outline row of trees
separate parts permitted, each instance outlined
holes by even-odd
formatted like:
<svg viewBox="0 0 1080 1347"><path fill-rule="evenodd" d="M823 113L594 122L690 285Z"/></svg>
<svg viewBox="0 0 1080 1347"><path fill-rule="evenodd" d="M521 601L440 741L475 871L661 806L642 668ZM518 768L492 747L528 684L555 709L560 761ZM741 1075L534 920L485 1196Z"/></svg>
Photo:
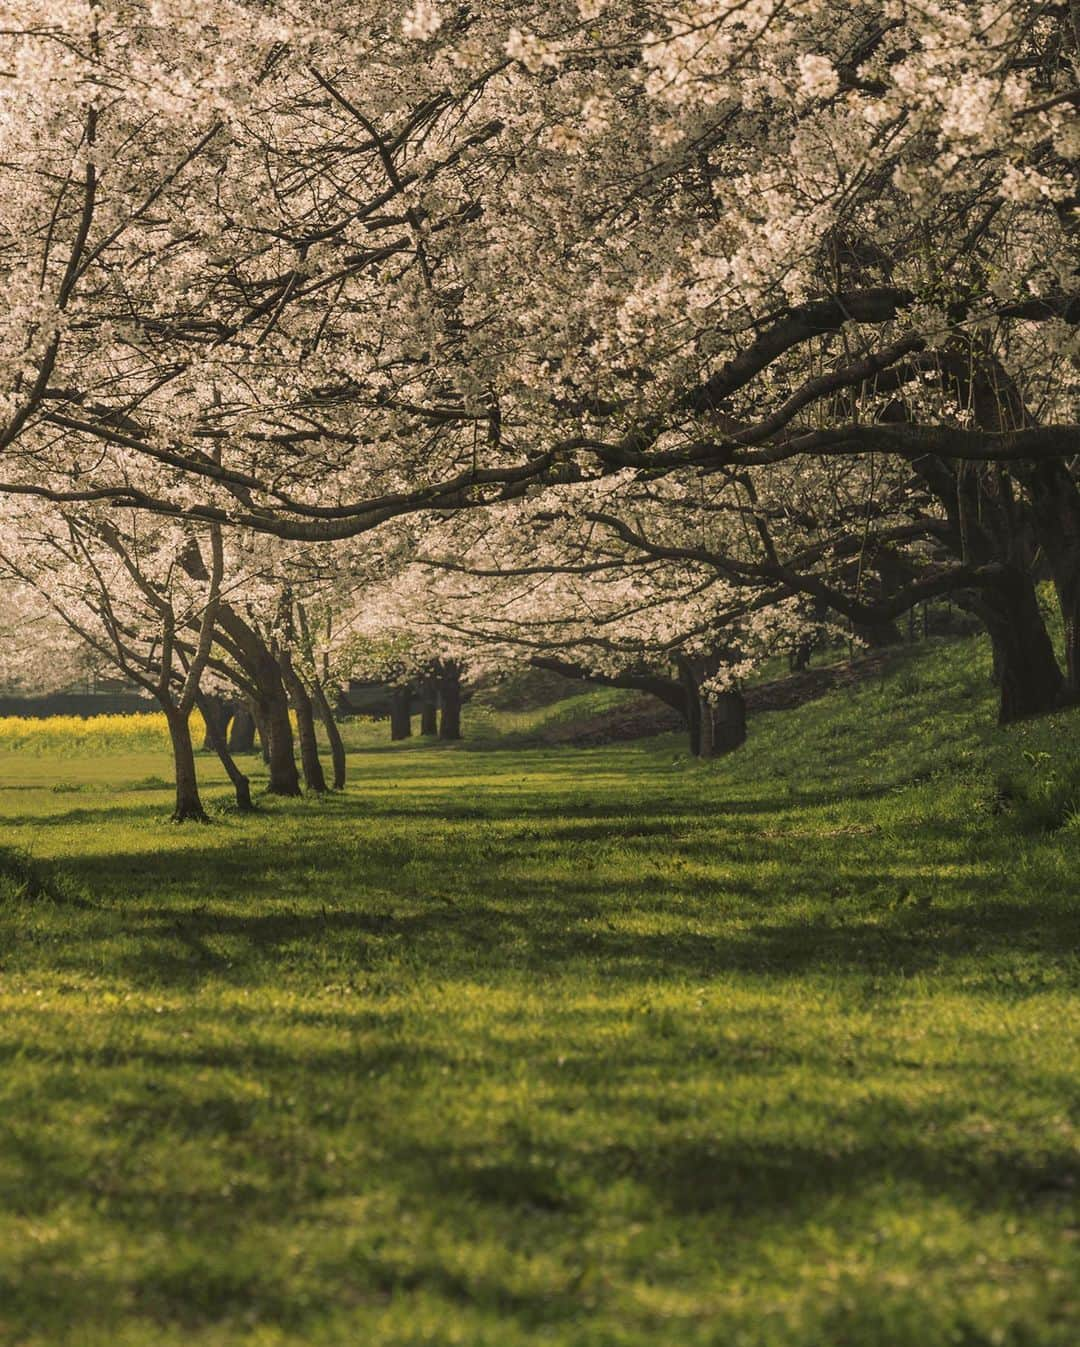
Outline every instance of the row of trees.
<svg viewBox="0 0 1080 1347"><path fill-rule="evenodd" d="M189 776L186 717L217 678L242 692L263 719L273 790L298 788L286 732L290 700L299 717L301 761L317 782L312 731L349 664L384 661L386 677L424 681L438 661L477 669L524 659L655 692L682 709L699 752L741 741L739 680L757 659L832 621L875 641L918 602L949 594L983 624L993 645L1003 721L1052 709L1080 694L1080 373L1077 162L1080 157L1080 8L1075 0L753 0L438 4L348 0L269 7L255 0L23 0L0 8L0 265L5 283L0 384L4 567L14 597L121 665L167 706L181 779ZM1065 636L1056 650L1036 595L1040 579L1053 586Z"/></svg>

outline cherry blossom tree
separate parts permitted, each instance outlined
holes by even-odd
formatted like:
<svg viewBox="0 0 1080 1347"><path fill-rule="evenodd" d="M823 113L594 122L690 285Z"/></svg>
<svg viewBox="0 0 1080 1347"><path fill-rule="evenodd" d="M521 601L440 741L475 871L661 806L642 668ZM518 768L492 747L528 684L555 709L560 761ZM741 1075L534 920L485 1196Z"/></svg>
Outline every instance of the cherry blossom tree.
<svg viewBox="0 0 1080 1347"><path fill-rule="evenodd" d="M617 540L628 566L701 568L749 604L806 595L857 621L883 621L926 594L957 592L985 619L1002 672L1004 718L1053 707L1080 679L1080 501L1071 462L1078 449L1077 106L1080 75L1077 11L1034 1L886 0L665 0L648 7L588 0L514 6L339 0L302 6L127 0L112 7L34 0L3 15L0 264L6 282L3 490L238 528L314 546L346 541L405 515L421 521L546 495L565 511L567 488L637 474L615 509L572 513ZM229 602L218 619L228 659L274 708L276 788L289 791L281 648ZM1050 567L1066 630L1064 683L1034 598L1035 549ZM724 513L749 531L693 540L700 519ZM552 566L543 531L529 530L537 556L498 564ZM858 489L814 510L854 462ZM707 482L708 510L689 507Z"/></svg>
<svg viewBox="0 0 1080 1347"><path fill-rule="evenodd" d="M58 510L46 505L19 523L19 550L0 550L0 571L9 585L46 607L69 634L156 700L166 716L172 747L176 787L174 822L206 819L199 793L189 720L200 692L200 681L210 659L225 567L225 551L221 527L212 524L207 531L208 571L194 583L178 559L193 544L190 533L168 522L93 510Z"/></svg>

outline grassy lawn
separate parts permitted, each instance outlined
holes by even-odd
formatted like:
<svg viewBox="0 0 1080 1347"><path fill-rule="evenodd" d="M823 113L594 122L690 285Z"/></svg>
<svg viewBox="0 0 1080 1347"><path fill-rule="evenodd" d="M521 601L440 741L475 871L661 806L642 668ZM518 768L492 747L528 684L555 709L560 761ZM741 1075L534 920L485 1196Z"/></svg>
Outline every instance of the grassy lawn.
<svg viewBox="0 0 1080 1347"><path fill-rule="evenodd" d="M752 721L747 748L718 765L690 764L675 736L599 750L499 749L490 732L470 747L391 747L358 730L345 797L270 804L253 819L222 813L210 827L169 827L168 759L153 746L122 754L13 750L0 754L0 841L59 867L51 896L8 879L0 903L0 1343L7 1347L329 1344L596 1347L907 1347L1074 1347L1080 1339L1080 826L1072 809L1080 712L997 732L981 645L925 646L880 682ZM210 800L228 797L215 763L203 758Z"/></svg>

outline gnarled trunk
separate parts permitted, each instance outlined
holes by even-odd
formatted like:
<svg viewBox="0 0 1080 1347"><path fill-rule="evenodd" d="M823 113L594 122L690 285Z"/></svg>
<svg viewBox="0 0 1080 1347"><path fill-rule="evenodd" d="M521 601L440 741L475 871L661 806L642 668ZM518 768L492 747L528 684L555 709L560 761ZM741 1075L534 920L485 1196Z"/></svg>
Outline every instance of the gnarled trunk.
<svg viewBox="0 0 1080 1347"><path fill-rule="evenodd" d="M291 698L296 715L305 785L310 792L321 794L327 791L325 778L319 757L312 702L307 690L292 663L291 653L287 650L280 653L279 662L284 683Z"/></svg>
<svg viewBox="0 0 1080 1347"><path fill-rule="evenodd" d="M174 706L167 704L163 707L167 719L173 756L176 789L175 804L172 820L177 823L190 821L207 822L207 817L199 795L189 714L177 710Z"/></svg>
<svg viewBox="0 0 1080 1347"><path fill-rule="evenodd" d="M329 744L333 770L333 789L342 791L346 785L347 762L344 742L321 680L315 677L312 684L313 700L322 720Z"/></svg>
<svg viewBox="0 0 1080 1347"><path fill-rule="evenodd" d="M276 658L258 632L227 603L222 603L218 616L221 629L232 644L249 680L257 689L252 708L265 760L269 767L268 793L286 796L298 796L301 792L294 754L294 744L287 697Z"/></svg>
<svg viewBox="0 0 1080 1347"><path fill-rule="evenodd" d="M264 745L269 769L268 793L288 797L301 795L300 779L295 760L293 735L287 699L282 686L279 695L261 698L262 725L265 729Z"/></svg>
<svg viewBox="0 0 1080 1347"><path fill-rule="evenodd" d="M392 689L391 696L391 741L399 741L410 737L412 732L411 723L411 706L412 698L411 689L406 686Z"/></svg>
<svg viewBox="0 0 1080 1347"><path fill-rule="evenodd" d="M1009 568L998 581L961 600L963 606L976 613L984 622L992 642L995 678L1000 688L999 723L1004 724L1026 717L1051 712L1062 704L1065 685L1039 606L1036 591L1029 575L1018 568Z"/></svg>
<svg viewBox="0 0 1080 1347"><path fill-rule="evenodd" d="M226 737L229 723L233 717L234 706L227 698L219 694L201 694L198 700L198 705L204 721L205 729L202 751L215 751L215 734L222 738Z"/></svg>
<svg viewBox="0 0 1080 1347"><path fill-rule="evenodd" d="M249 779L238 767L230 754L226 737L221 727L219 719L208 713L209 708L206 704L211 699L202 695L197 698L197 703L206 723L208 739L212 748L217 754L233 786L238 810L242 812L252 812L254 808L251 796Z"/></svg>
<svg viewBox="0 0 1080 1347"><path fill-rule="evenodd" d="M1063 621L1066 686L1071 694L1080 693L1080 490L1065 464L1057 459L1034 465L1026 477L1038 541L1050 569Z"/></svg>

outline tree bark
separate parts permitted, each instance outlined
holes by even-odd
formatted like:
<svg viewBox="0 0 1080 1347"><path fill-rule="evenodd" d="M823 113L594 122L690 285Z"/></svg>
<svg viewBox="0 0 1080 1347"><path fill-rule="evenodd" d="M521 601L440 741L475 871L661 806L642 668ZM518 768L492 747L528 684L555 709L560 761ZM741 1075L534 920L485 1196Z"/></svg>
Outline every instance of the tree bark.
<svg viewBox="0 0 1080 1347"><path fill-rule="evenodd" d="M1063 703L1065 684L1038 603L1037 594L1029 575L1021 569L1010 568L1000 582L964 599L964 605L979 616L986 626L992 643L995 675L1000 691L998 723L1004 724L1052 711Z"/></svg>
<svg viewBox="0 0 1080 1347"><path fill-rule="evenodd" d="M200 694L197 703L204 720L205 730L202 751L215 751L215 737L226 738L228 725L234 714L233 704L225 697L219 694Z"/></svg>
<svg viewBox="0 0 1080 1347"><path fill-rule="evenodd" d="M686 712L691 754L706 760L738 749L747 739L746 704L742 692L736 689L707 693L702 686L717 673L722 663L722 656L712 655L701 657L680 656L678 662L680 677L686 692Z"/></svg>
<svg viewBox="0 0 1080 1347"><path fill-rule="evenodd" d="M1075 692L1080 666L1077 631L1080 614L1080 492L1063 460L1049 460L1033 463L1017 462L1009 472L1000 465L956 469L956 516L965 546L978 559L986 559L993 549L1008 567L1001 583L979 593L971 608L985 620L993 643L995 668L1001 691L999 724L1053 710ZM964 403L972 405L978 427L993 432L1036 428L1037 422L1016 383L980 338L972 337L970 345L948 354L946 368ZM1050 565L1065 626L1066 678L1062 677L1042 615L1031 573L1037 542ZM1026 487L1030 510L1020 511L1014 498L1013 477ZM945 505L954 518L950 500Z"/></svg>
<svg viewBox="0 0 1080 1347"><path fill-rule="evenodd" d="M794 673L803 672L809 667L813 650L813 641L808 639L800 642L789 652L788 663L789 672Z"/></svg>
<svg viewBox="0 0 1080 1347"><path fill-rule="evenodd" d="M411 711L412 693L409 687L392 688L391 695L391 741L399 741L410 737L412 732L411 721Z"/></svg>
<svg viewBox="0 0 1080 1347"><path fill-rule="evenodd" d="M438 733L438 688L431 679L425 679L421 685L421 710L420 735L427 737L435 737Z"/></svg>
<svg viewBox="0 0 1080 1347"><path fill-rule="evenodd" d="M220 721L207 713L209 709L205 704L211 699L200 695L196 700L207 727L207 736L212 748L217 754L234 788L237 807L240 812L253 812L254 808L251 796L249 779L237 766L229 751L226 736L220 725Z"/></svg>
<svg viewBox="0 0 1080 1347"><path fill-rule="evenodd" d="M1055 710L1064 701L1065 685L1039 605L1030 569L1030 546L1026 516L1016 501L1011 477L998 465L946 465L935 459L919 459L913 464L945 508L951 528L945 543L960 561L999 565L1001 574L978 589L956 595L961 607L975 614L984 624L992 642L995 676L1000 692L998 722L1002 724ZM989 424L990 412L984 412L984 420Z"/></svg>
<svg viewBox="0 0 1080 1347"><path fill-rule="evenodd" d="M270 764L270 735L266 713L261 703L256 700L253 704L252 711L253 720L258 734L259 750L264 764Z"/></svg>
<svg viewBox="0 0 1080 1347"><path fill-rule="evenodd" d="M222 603L218 615L219 625L233 645L250 680L259 691L252 707L265 759L269 767L268 793L289 797L301 794L300 783L295 761L293 732L288 712L288 700L276 658L258 632L227 603Z"/></svg>
<svg viewBox="0 0 1080 1347"><path fill-rule="evenodd" d="M284 682L292 701L296 716L305 786L312 793L321 794L326 792L327 787L319 755L312 701L292 662L291 652L284 650L279 653L279 664Z"/></svg>
<svg viewBox="0 0 1080 1347"><path fill-rule="evenodd" d="M173 705L163 704L169 730L173 755L176 791L175 804L172 820L179 823L189 821L207 822L207 817L199 794L189 714L180 711Z"/></svg>
<svg viewBox="0 0 1080 1347"><path fill-rule="evenodd" d="M266 737L264 741L269 769L268 793L286 797L295 797L301 794L300 780L294 754L294 742L287 698L282 687L280 697L275 695L268 699L262 699L263 722L266 728Z"/></svg>
<svg viewBox="0 0 1080 1347"><path fill-rule="evenodd" d="M1080 490L1065 464L1057 459L1035 465L1025 476L1038 542L1049 566L1063 622L1066 685L1070 694L1080 693Z"/></svg>
<svg viewBox="0 0 1080 1347"><path fill-rule="evenodd" d="M228 748L231 753L249 753L255 750L255 719L248 707L242 704L237 706L228 737Z"/></svg>
<svg viewBox="0 0 1080 1347"><path fill-rule="evenodd" d="M686 666L686 662L680 660L680 673L685 689L685 701L684 714L687 726L689 751L692 757L701 757L702 741L702 725L701 704L696 682L691 671Z"/></svg>
<svg viewBox="0 0 1080 1347"><path fill-rule="evenodd" d="M854 624L855 635L871 649L882 649L902 644L904 639L897 622L886 622L878 624Z"/></svg>
<svg viewBox="0 0 1080 1347"><path fill-rule="evenodd" d="M445 741L461 740L461 710L462 704L460 667L452 661L447 661L441 665L439 680L439 693L441 713L439 728L439 738Z"/></svg>
<svg viewBox="0 0 1080 1347"><path fill-rule="evenodd" d="M729 689L707 699L703 706L703 744L706 736L705 725L708 726L707 735L711 748L711 756L718 756L731 752L743 745L747 739L746 707L745 698L739 689Z"/></svg>
<svg viewBox="0 0 1080 1347"><path fill-rule="evenodd" d="M321 680L315 677L312 682L313 700L322 720L329 744L333 771L333 790L343 790L346 784L347 760L344 742Z"/></svg>

